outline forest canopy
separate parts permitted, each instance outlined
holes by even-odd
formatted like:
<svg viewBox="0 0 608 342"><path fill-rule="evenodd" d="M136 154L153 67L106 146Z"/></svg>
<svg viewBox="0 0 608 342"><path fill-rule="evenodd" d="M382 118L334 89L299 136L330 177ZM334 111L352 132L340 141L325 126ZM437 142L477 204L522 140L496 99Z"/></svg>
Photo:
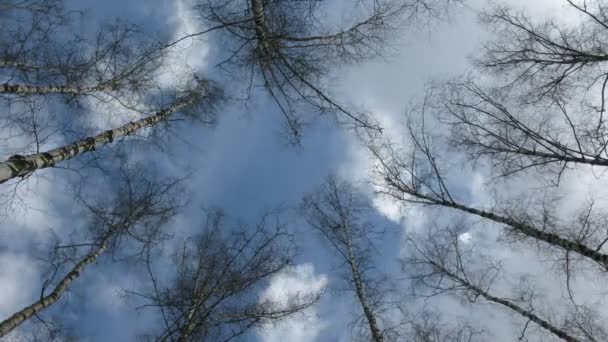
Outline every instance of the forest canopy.
<svg viewBox="0 0 608 342"><path fill-rule="evenodd" d="M608 117L605 112L608 77L608 2L601 0L520 1L450 0L154 0L148 1L0 0L0 311L0 341L404 341L427 342L522 341L607 341L605 272L608 268L608 208L605 169L608 165Z"/></svg>

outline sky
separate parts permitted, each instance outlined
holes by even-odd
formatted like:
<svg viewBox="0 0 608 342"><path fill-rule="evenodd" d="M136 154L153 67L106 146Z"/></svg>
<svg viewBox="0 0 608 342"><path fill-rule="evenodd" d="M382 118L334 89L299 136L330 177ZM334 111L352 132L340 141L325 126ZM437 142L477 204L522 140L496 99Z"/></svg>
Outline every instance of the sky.
<svg viewBox="0 0 608 342"><path fill-rule="evenodd" d="M218 110L216 126L206 126L178 122L170 127L163 152L144 147L132 157L153 165L162 174L177 176L188 173L187 189L190 204L172 221L172 229L177 239L186 237L200 226L203 208L220 208L240 222L252 223L263 213L278 207L295 208L305 193L315 191L330 173L356 183L376 210L374 220L393 234L381 242L383 247L378 257L381 271L399 273L396 259L404 252L400 237L404 231L423 230L432 220L434 213L402 208L391 200L378 196L367 182L372 164L360 142L347 130L322 117L305 130L301 146L286 144L281 115L271 99L262 91L256 91L252 101L229 101ZM475 13L489 3L476 0L454 9L446 19L400 32L390 56L354 65L337 67L329 82L333 93L344 103L368 109L381 122L387 137L405 144L403 120L408 105L420 99L428 82L459 76L471 70L471 57L488 34L477 22ZM45 264L37 259L56 235L77 240L87 223L83 211L75 206L68 188L69 171L47 169L20 188L20 199L3 215L0 228L0 316L5 317L36 299L40 290L40 279L45 273ZM251 334L247 339L270 342L352 341L357 332L349 325L359 312L352 294L336 290L341 287L339 265L318 236L309 230L302 220L292 219L291 225L303 250L297 259L297 265L271 279L261 298L276 298L329 288L318 304L300 315ZM135 336L155 324L154 313L135 309L133 300L125 298L123 289L139 285L138 270L128 265L117 265L106 260L98 263L85 272L72 289L45 317L62 316L61 322L82 341L133 341ZM194 0L137 0L125 1L65 0L66 6L83 12L76 24L80 33L93 32L103 22L117 17L134 22L162 37L176 38L205 28L192 8ZM466 306L456 298L437 298L427 303L448 316L472 321L491 332L495 341L512 341L523 322L487 305ZM213 66L222 55L220 43L212 39L184 40L160 76L160 83L168 87L180 80L176 76L191 68L220 79L226 77ZM524 248L515 251L508 246L495 243L497 230L475 227L469 233L466 240L504 259L509 269L521 273L544 272L542 264L531 262L536 256ZM82 104L89 114L80 119L83 126L103 129L125 120L124 110L113 104L102 104L86 101ZM480 172L455 177L475 202L488 203L489 189L484 186L487 175ZM529 1L521 0L503 0L508 4L524 8L532 15L562 15L563 3L556 0ZM573 200L589 196L597 179L589 171L583 180L566 179L564 187L577 196ZM228 93L234 95L243 89L247 81L225 78L224 83ZM560 295L548 277L539 281L548 295ZM109 185L106 177L91 181L90 189L101 191ZM6 341L22 341L28 331L18 331ZM2 146L0 156L8 157L13 146ZM48 146L68 138L57 136ZM529 186L525 182L518 189L524 190Z"/></svg>

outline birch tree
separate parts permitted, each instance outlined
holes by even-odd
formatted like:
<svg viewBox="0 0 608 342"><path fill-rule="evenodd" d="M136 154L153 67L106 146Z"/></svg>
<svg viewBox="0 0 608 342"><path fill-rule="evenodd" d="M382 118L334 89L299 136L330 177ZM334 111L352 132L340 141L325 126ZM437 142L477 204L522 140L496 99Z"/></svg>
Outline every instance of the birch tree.
<svg viewBox="0 0 608 342"><path fill-rule="evenodd" d="M450 342L464 342L483 341L487 339L484 331L476 329L466 322L450 322L445 320L442 315L434 310L424 308L414 312L410 312L405 315L407 317L401 325L406 327L399 330L405 330L398 335L398 340L404 340L418 342L437 342L441 341Z"/></svg>
<svg viewBox="0 0 608 342"><path fill-rule="evenodd" d="M608 214L593 191L563 186L564 179L570 182L591 172L597 176L596 182L601 185L605 154L605 131L603 121L604 75L601 45L605 35L605 7L602 2L564 1L571 12L580 15L573 25L554 19L537 19L503 6L494 7L481 14L482 22L494 29L496 36L484 45L476 59L477 69L470 75L447 82L433 84L422 103L408 113L405 139L408 145L402 147L391 141L379 140L369 146L376 164L374 181L379 192L406 206L451 217L463 217L467 225L480 225L491 237L496 230L500 239L497 243L518 248L534 248L536 262L542 264L548 275L556 275L565 281L552 284L564 293L569 306L566 312L541 314L541 307L551 305L537 298L532 302L503 295L491 280L474 277L492 273L501 279L509 279L505 270L492 264L481 270L475 268L492 256L475 254L465 258L459 249L462 245L452 226L442 238L432 234L410 242L417 256L407 262L408 270L414 272L414 279L438 295L444 292L457 292L469 300L483 299L524 318L521 340L527 338L527 327L534 325L555 338L571 341L599 341L605 338L595 319L602 314L574 284L577 274L602 283L608 260L606 225ZM473 191L466 187L475 175L486 178L483 187L484 200L473 198ZM586 200L574 200L582 195Z"/></svg>
<svg viewBox="0 0 608 342"><path fill-rule="evenodd" d="M29 66L25 61L24 56L41 52L38 49L53 32L68 24L70 20L70 13L65 8L61 0L28 0L24 1L16 0L3 0L0 4L0 17L3 21L5 29L0 35L0 45L2 49L0 57L0 68L16 68Z"/></svg>
<svg viewBox="0 0 608 342"><path fill-rule="evenodd" d="M363 1L355 3L352 7L352 17L337 24L324 23L322 18L330 9L321 1L312 0L296 1L267 0L235 1L223 1L203 0L198 7L202 17L210 26L221 25L233 50L218 64L222 67L232 65L248 67L252 76L256 74L285 117L293 137L298 140L303 123L298 113L298 104L304 104L322 113L329 112L338 113L340 120L351 126L379 131L379 125L366 113L351 110L334 99L324 85L324 78L339 64L360 62L381 55L402 24L422 15L440 16L452 1L447 0ZM252 77L249 87L250 92L254 81Z"/></svg>
<svg viewBox="0 0 608 342"><path fill-rule="evenodd" d="M169 107L143 118L103 132L95 136L85 138L75 142L47 151L24 156L16 155L10 157L0 164L0 183L18 177L25 177L40 169L51 167L59 162L68 160L84 153L90 152L112 143L116 140L123 139L145 128L152 127L161 123L166 122L178 112L188 115L198 116L203 121L211 117L213 107L221 96L221 91L208 81L198 79L193 89L181 92Z"/></svg>
<svg viewBox="0 0 608 342"><path fill-rule="evenodd" d="M319 192L305 196L302 205L302 211L309 225L318 231L338 256L347 275L345 281L354 293L363 315L366 328L371 340L377 342L387 340L390 336L390 327L386 326L388 322L381 318L381 313L387 311L383 297L387 293L385 280L377 276L374 265L373 258L375 251L371 241L381 233L365 220L372 210L358 196L354 187L330 176Z"/></svg>
<svg viewBox="0 0 608 342"><path fill-rule="evenodd" d="M38 315L60 301L61 298L83 274L87 270L103 255L112 250L119 249L121 244L130 239L136 241L145 249L163 239L161 228L175 213L177 203L173 194L177 183L173 181L156 181L147 179L143 167L125 168L121 169L121 184L115 197L109 206L98 206L88 205L92 214L91 229L91 240L85 243L71 244L67 246L58 246L54 249L58 257L70 251L78 251L83 248L89 248L88 252L76 257L64 259L74 261L72 266L62 265L61 269L67 268L67 273L59 279L50 279L45 282L39 299L0 322L0 336L6 335L33 317Z"/></svg>
<svg viewBox="0 0 608 342"><path fill-rule="evenodd" d="M144 299L146 307L154 307L160 312L161 328L156 335L146 334L150 339L186 341L196 340L203 341L227 341L240 338L255 328L260 329L266 324L294 314L316 303L320 294L314 294L291 299L288 303L277 303L260 300L259 292L271 277L283 271L292 264L294 256L289 234L280 222L275 221L271 215L265 216L253 227L241 226L231 228L225 224L225 217L221 211L212 211L207 214L204 224L199 234L185 241L175 254L175 275L168 278L172 280L167 282L165 277L159 276L160 270L150 257L147 266L152 286L150 290L142 293L136 292L131 293Z"/></svg>
<svg viewBox="0 0 608 342"><path fill-rule="evenodd" d="M508 233L523 239L532 239L567 253L572 253L597 264L601 270L607 267L608 256L604 250L606 237L601 225L601 218L593 218L593 206L583 207L577 217L571 220L560 221L551 213L552 205L550 198L539 208L531 201L522 202L505 207L493 205L486 207L470 204L454 195L449 184L446 180L441 159L437 155L431 139L424 130L416 132L410 124L411 149L406 152L394 150L390 145L370 147L378 163L376 174L380 192L405 203L419 204L425 206L443 207L495 223L506 228Z"/></svg>
<svg viewBox="0 0 608 342"><path fill-rule="evenodd" d="M412 236L408 237L408 245L411 249L410 255L402 260L404 272L410 277L417 296L428 298L440 294L452 294L464 299L471 303L487 302L527 321L522 328L520 341L526 336L526 330L531 329L530 325L534 325L563 341L600 341L606 339L606 334L596 313L589 311L584 314L572 310L569 316L562 319L554 317L553 313L541 310L532 284L515 284L515 294L506 293L501 295L499 290L493 289L500 283L509 282L504 278L501 265L488 255L484 255L481 264L472 250L473 246L463 243L461 237L462 227L452 226L442 229L430 228L426 238L418 239Z"/></svg>
<svg viewBox="0 0 608 342"><path fill-rule="evenodd" d="M136 96L156 86L155 81L158 69L162 65L166 44L159 40L152 39L150 33L144 32L135 24L118 21L102 25L96 35L90 39L85 36L72 34L76 29L71 23L74 13L64 7L62 1L49 0L31 1L18 1L7 0L0 9L7 25L1 36L0 43L0 73L3 77L0 93L7 99L25 98L39 95L46 96L54 94L70 98L86 95L99 97L120 98L127 104L129 96Z"/></svg>
<svg viewBox="0 0 608 342"><path fill-rule="evenodd" d="M568 98L577 93L589 91L596 92L600 95L604 92L606 84L605 69L603 65L608 57L605 46L608 30L606 26L607 19L606 15L607 5L601 1L565 0L561 2L567 9L567 14L576 19L571 25L562 20L551 17L545 18L532 18L521 11L510 6L495 6L483 12L480 17L482 23L496 34L496 38L485 43L481 52L477 59L477 64L484 70L499 76L506 81L515 81L514 85L529 85L533 90L528 98L534 100L545 98L563 97ZM598 113L602 107L597 107Z"/></svg>

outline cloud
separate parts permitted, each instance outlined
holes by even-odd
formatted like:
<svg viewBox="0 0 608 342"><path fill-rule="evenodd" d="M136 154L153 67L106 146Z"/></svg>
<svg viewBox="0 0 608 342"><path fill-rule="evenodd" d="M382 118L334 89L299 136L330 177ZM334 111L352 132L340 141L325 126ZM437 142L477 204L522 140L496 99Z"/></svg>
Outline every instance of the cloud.
<svg viewBox="0 0 608 342"><path fill-rule="evenodd" d="M0 283L0 313L1 317L7 317L11 315L16 311L30 304L35 291L30 284L39 284L37 274L37 270L32 259L26 254L10 253L2 253L0 256Z"/></svg>
<svg viewBox="0 0 608 342"><path fill-rule="evenodd" d="M208 51L207 43L199 37L185 39L172 48L172 50L168 57L167 63L160 78L160 84L164 86L169 86L180 81L179 77L194 71L200 70L206 66ZM173 37L173 41L178 40L188 35L197 33L203 30L201 23L196 16L192 9L194 5L192 0L180 0L174 2L173 14L168 18L168 22L176 27Z"/></svg>
<svg viewBox="0 0 608 342"><path fill-rule="evenodd" d="M284 302L295 296L303 296L316 293L322 290L328 283L327 277L323 274L319 275L315 274L314 266L308 263L295 266L276 276L272 279L269 286L263 293L261 297L261 301L268 300L275 302ZM267 325L258 331L258 335L261 340L267 342L275 342L284 341L297 342L314 341L323 329L328 328L328 323L319 317L317 308L313 306L300 313L281 321Z"/></svg>

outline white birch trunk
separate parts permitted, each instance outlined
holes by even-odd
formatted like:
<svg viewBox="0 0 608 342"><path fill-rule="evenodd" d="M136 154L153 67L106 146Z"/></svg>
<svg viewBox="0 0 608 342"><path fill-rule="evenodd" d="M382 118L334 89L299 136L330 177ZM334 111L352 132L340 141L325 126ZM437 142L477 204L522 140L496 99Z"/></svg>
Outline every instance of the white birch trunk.
<svg viewBox="0 0 608 342"><path fill-rule="evenodd" d="M400 190L400 191L435 205L439 205L459 210L465 212L491 220L495 222L510 226L513 230L537 240L543 241L555 247L576 253L592 260L600 264L603 268L608 268L608 255L597 249L592 248L580 242L575 241L571 241L556 234L539 229L532 225L517 221L511 218L495 214L491 212L469 207L458 203L438 199L422 194L406 190Z"/></svg>
<svg viewBox="0 0 608 342"><path fill-rule="evenodd" d="M153 115L143 119L129 123L115 129L106 131L93 137L89 137L65 146L50 150L46 152L22 156L17 155L11 157L5 161L0 163L0 184L17 177L23 177L29 175L37 170L53 166L59 162L67 160L84 153L94 150L99 147L112 143L114 139L125 137L146 127L152 126L168 118L175 112L183 108L192 103L192 99L185 101L179 101L171 107L165 110L160 111Z"/></svg>
<svg viewBox="0 0 608 342"><path fill-rule="evenodd" d="M58 94L81 95L104 90L109 90L109 87L101 85L90 87L55 86L54 85L46 86L25 85L4 83L5 84L0 85L0 93L3 94L28 95L39 95Z"/></svg>
<svg viewBox="0 0 608 342"><path fill-rule="evenodd" d="M57 285L49 295L43 297L38 301L12 315L12 316L0 323L0 337L4 336L16 328L21 324L43 310L57 302L73 281L78 278L87 266L96 261L99 256L105 251L114 232L110 230L103 238L98 246L94 249L85 257L78 262L72 269Z"/></svg>
<svg viewBox="0 0 608 342"><path fill-rule="evenodd" d="M271 35L268 29L266 22L267 22L263 2L263 0L251 0L251 3L255 26L256 35L258 39L258 42L262 49L265 54L271 54L272 51L269 39Z"/></svg>
<svg viewBox="0 0 608 342"><path fill-rule="evenodd" d="M360 273L355 262L355 257L353 251L352 242L348 225L345 226L346 233L347 261L350 266L356 293L364 314L369 325L373 342L384 342L383 336L380 330L374 313L369 303L363 283L361 279Z"/></svg>
<svg viewBox="0 0 608 342"><path fill-rule="evenodd" d="M489 301L506 307L526 318L555 335L556 336L565 341L572 342L580 342L580 340L572 336L566 332L556 327L549 322L536 315L532 310L527 310L515 304L508 300L497 297L482 289L481 288L470 283L444 267L434 262L430 263L437 268L443 273L458 283Z"/></svg>

